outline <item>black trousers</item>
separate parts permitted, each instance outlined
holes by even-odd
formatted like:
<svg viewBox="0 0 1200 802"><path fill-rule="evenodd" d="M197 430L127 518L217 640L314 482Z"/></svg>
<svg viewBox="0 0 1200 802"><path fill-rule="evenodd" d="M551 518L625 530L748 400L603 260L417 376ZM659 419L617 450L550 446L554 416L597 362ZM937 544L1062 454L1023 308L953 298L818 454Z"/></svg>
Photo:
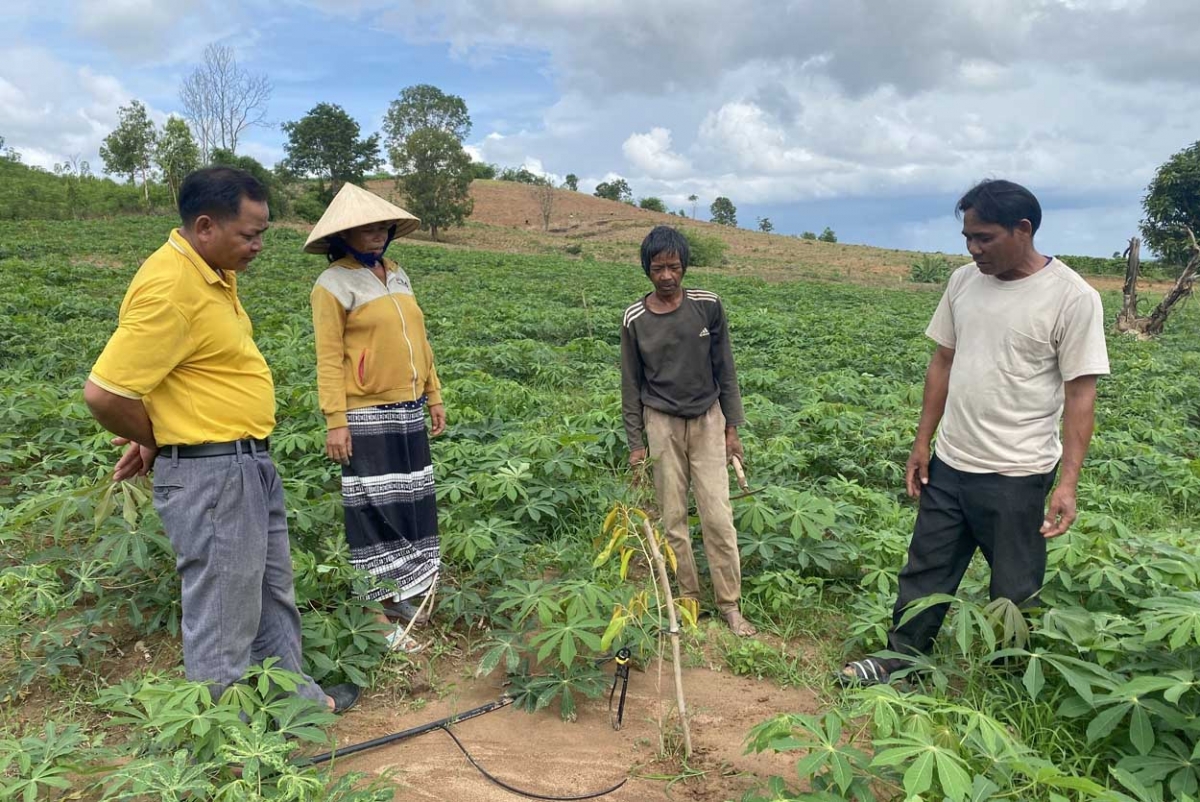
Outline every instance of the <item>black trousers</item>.
<svg viewBox="0 0 1200 802"><path fill-rule="evenodd" d="M1057 468L1045 474L1022 477L960 472L933 456L929 468L929 483L922 488L918 514L906 564L899 574L899 591L893 614L893 628L889 633L889 649L904 653L929 653L949 607L946 603L927 608L900 626L906 607L914 601L934 594L955 594L977 548L982 551L991 569L990 598L1007 598L1020 605L1034 604L1044 579L1047 552L1046 541L1039 531L1044 519L1046 498L1053 484Z"/></svg>

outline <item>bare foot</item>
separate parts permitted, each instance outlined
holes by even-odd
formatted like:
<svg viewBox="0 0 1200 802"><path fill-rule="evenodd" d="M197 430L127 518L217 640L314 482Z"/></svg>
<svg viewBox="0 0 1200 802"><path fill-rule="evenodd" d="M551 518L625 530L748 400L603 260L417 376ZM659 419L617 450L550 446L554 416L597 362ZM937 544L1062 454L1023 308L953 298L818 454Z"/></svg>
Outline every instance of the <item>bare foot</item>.
<svg viewBox="0 0 1200 802"><path fill-rule="evenodd" d="M739 610L733 609L722 613L724 619L734 634L739 637L748 637L757 634L757 629L747 620L742 615Z"/></svg>

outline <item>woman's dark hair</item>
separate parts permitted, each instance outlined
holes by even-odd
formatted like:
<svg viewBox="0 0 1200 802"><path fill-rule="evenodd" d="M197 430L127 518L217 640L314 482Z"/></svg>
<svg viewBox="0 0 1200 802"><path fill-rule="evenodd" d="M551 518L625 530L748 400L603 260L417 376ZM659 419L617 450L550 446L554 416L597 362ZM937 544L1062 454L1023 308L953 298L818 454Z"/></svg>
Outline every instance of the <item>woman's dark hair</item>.
<svg viewBox="0 0 1200 802"><path fill-rule="evenodd" d="M227 220L238 217L243 197L256 202L267 202L268 194L266 187L250 173L241 169L221 166L204 168L192 172L185 177L180 187L178 201L179 212L184 227L189 229L199 216L205 215L218 220Z"/></svg>
<svg viewBox="0 0 1200 802"><path fill-rule="evenodd" d="M994 179L979 182L960 198L956 206L956 216L961 216L972 208L981 222L1002 225L1011 233L1023 218L1029 220L1032 226L1032 233L1036 233L1041 224L1042 212L1038 199L1027 189L1011 181Z"/></svg>
<svg viewBox="0 0 1200 802"><path fill-rule="evenodd" d="M327 261L331 263L347 256L346 244L340 236L332 235L328 239L328 249L326 253Z"/></svg>
<svg viewBox="0 0 1200 802"><path fill-rule="evenodd" d="M685 272L689 262L689 245L686 237L677 230L669 226L661 225L652 229L643 241L640 252L642 265L645 273L649 276L651 261L661 254L673 254L678 257Z"/></svg>

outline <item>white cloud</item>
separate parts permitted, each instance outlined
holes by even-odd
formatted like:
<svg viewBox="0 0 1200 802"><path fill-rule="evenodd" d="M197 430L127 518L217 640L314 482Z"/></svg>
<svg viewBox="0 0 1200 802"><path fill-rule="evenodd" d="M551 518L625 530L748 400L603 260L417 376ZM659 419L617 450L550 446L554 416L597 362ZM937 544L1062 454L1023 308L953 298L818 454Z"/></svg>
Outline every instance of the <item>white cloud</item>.
<svg viewBox="0 0 1200 802"><path fill-rule="evenodd" d="M1191 0L1156 0L1152 3L1045 0L996 0L987 4L950 0L911 0L905 3L830 3L825 0L793 0L785 4L742 0L662 0L651 5L635 0L583 3L576 0L529 0L518 5L502 0L447 0L417 11L398 12L390 19L397 30L419 41L447 42L464 57L505 47L548 51L565 88L597 91L629 91L656 95L682 88L699 90L727 72L757 61L785 64L830 79L854 96L867 93L882 85L892 85L907 94L950 83L964 66L987 62L1002 66L1027 62L1104 72L1114 80L1137 82L1155 80L1186 84L1200 71L1200 52L1187 32L1200 28L1200 5Z"/></svg>
<svg viewBox="0 0 1200 802"><path fill-rule="evenodd" d="M95 152L133 88L169 109L180 75L173 69L131 71L129 63L189 63L209 41L236 42L239 52L262 63L308 64L287 49L292 25L337 25L348 34L385 29L426 46L433 75L444 67L439 58L461 59L445 71L462 84L478 129L466 149L474 159L551 175L577 174L584 190L623 171L636 196L658 195L675 208L697 193L704 207L718 194L752 205L881 199L901 207L914 198L953 198L978 178L1000 175L1024 182L1040 194L1076 210L1063 225L1080 242L1090 219L1105 227L1132 229L1140 196L1158 163L1196 139L1200 97L1189 84L1200 71L1200 3L1195 0L911 0L905 4L874 2L687 0L583 2L579 0L446 0L403 5L379 0L118 0L106 3L75 0L69 24L23 29L27 18L52 16L36 0L8 0L0 14L19 42L48 42L47 47L16 46L0 64L0 135L38 160L81 153L99 167ZM276 79L305 100L329 99L355 79L335 64L317 71L277 65ZM538 79L497 82L478 66L490 62L506 67L528 63ZM268 164L280 156L279 134L260 133L244 150Z"/></svg>
<svg viewBox="0 0 1200 802"><path fill-rule="evenodd" d="M77 34L86 41L100 45L124 60L137 63L166 61L174 62L191 60L206 44L221 38L235 29L234 20L238 15L236 6L215 0L77 0L69 17Z"/></svg>
<svg viewBox="0 0 1200 802"><path fill-rule="evenodd" d="M534 153L551 169L583 175L588 186L623 162L636 195L656 194L676 204L692 193L708 198L721 193L747 203L785 203L848 197L954 196L981 177L1004 175L1060 196L1137 197L1162 159L1194 140L1200 98L1183 87L1200 68L1200 49L1188 31L1200 27L1200 4L1189 0L1002 0L982 5L953 0L917 0L902 4L794 0L785 6L742 0L665 0L650 7L630 0L585 4L569 0L536 0L516 5L495 0L448 0L406 19L405 34L424 42L446 41L460 54L506 47L545 52L563 96L543 112L541 123L481 147L489 160L512 164ZM1139 42L1131 55L1121 37Z"/></svg>
<svg viewBox="0 0 1200 802"><path fill-rule="evenodd" d="M671 130L660 127L656 127L643 134L636 133L629 136L622 145L622 151L629 162L649 176L655 178L679 178L687 175L693 171L691 163L684 157L671 150Z"/></svg>
<svg viewBox="0 0 1200 802"><path fill-rule="evenodd" d="M89 162L94 173L100 173L103 166L99 156L99 147L104 137L116 126L118 107L129 103L133 96L116 77L98 72L88 67L73 67L43 48L13 48L0 63L0 133L5 137L7 146L15 148L27 163L49 168L69 157L78 156ZM152 107L148 107L151 118L160 123L166 118L166 114Z"/></svg>

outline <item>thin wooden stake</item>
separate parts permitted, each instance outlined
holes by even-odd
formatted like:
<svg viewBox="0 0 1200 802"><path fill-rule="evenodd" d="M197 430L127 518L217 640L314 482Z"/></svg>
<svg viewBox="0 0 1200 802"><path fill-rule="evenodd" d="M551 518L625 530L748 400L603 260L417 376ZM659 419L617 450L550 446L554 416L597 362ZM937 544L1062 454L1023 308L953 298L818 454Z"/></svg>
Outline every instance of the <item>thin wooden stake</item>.
<svg viewBox="0 0 1200 802"><path fill-rule="evenodd" d="M641 523L642 532L649 545L653 557L660 586L666 603L672 652L677 705L679 712L683 735L685 760L691 757L692 750L690 730L686 709L682 678L680 641L679 636L679 627L674 607L674 601L670 586L665 560L652 528L647 520L643 519Z"/></svg>

